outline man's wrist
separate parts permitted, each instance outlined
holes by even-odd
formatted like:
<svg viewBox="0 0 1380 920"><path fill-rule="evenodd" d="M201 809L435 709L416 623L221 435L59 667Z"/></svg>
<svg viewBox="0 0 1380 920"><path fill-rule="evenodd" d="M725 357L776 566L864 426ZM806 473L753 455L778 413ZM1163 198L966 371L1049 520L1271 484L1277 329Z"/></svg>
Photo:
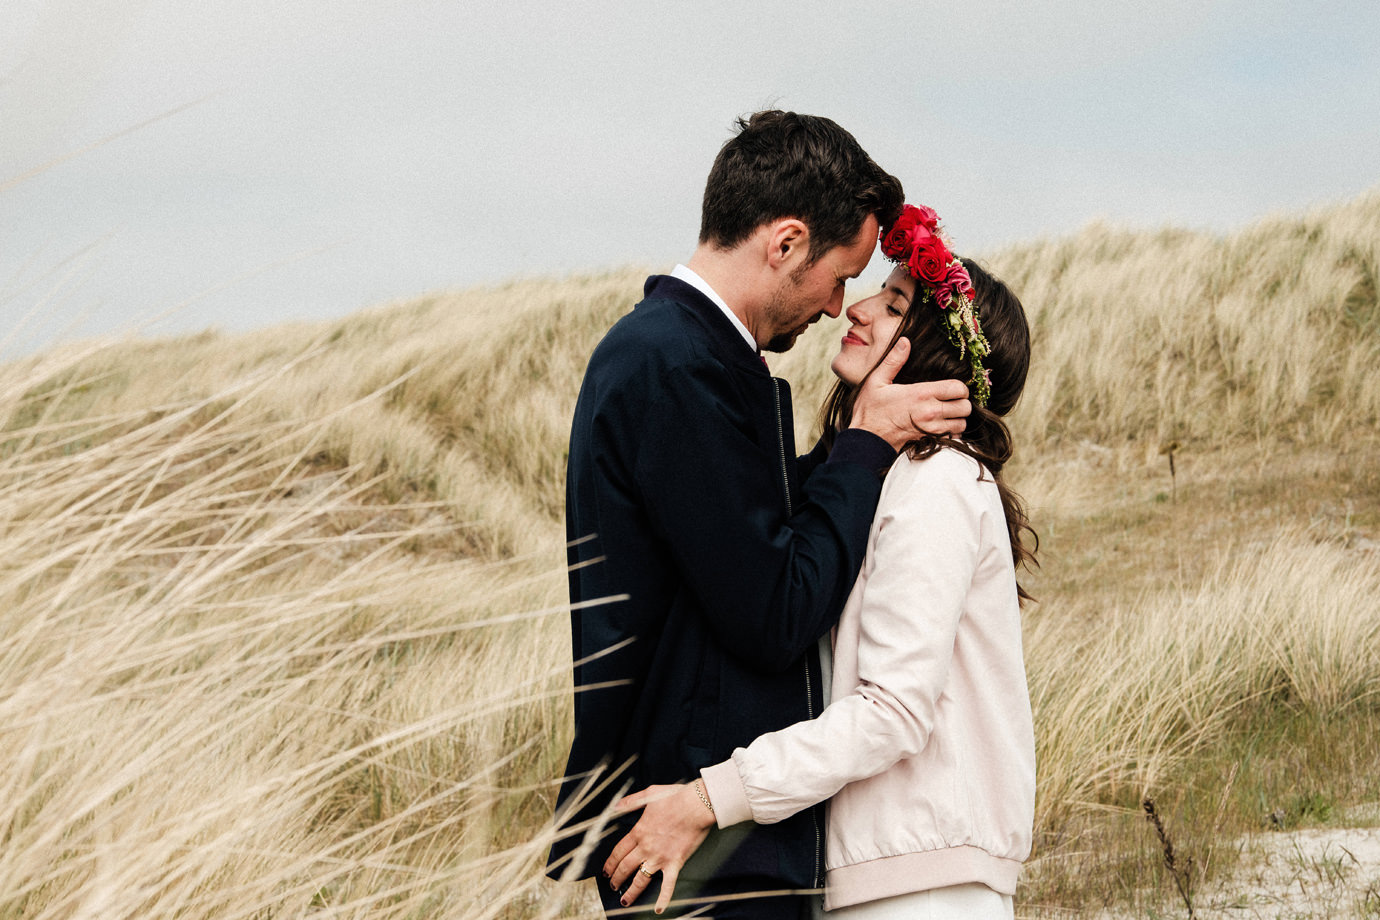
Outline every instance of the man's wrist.
<svg viewBox="0 0 1380 920"><path fill-rule="evenodd" d="M882 437L874 432L860 428L848 428L838 433L826 462L830 464L838 462L854 463L865 467L870 470L887 470L895 460L898 451Z"/></svg>

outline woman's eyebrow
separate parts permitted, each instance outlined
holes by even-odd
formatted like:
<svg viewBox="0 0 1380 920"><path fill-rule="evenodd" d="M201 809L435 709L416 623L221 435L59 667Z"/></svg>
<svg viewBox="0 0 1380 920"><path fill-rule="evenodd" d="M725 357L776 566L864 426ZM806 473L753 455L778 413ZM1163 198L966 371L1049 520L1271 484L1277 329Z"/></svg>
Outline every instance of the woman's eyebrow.
<svg viewBox="0 0 1380 920"><path fill-rule="evenodd" d="M911 297L905 293L905 291L898 286L892 285L888 285L884 283L883 288L884 291L891 292L900 295L905 300L907 304L911 304Z"/></svg>

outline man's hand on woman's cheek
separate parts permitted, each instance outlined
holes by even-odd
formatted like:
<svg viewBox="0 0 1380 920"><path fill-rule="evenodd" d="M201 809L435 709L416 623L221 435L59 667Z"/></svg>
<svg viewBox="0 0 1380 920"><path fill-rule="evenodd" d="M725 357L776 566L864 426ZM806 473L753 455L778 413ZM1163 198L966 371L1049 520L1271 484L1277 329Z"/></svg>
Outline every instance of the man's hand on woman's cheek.
<svg viewBox="0 0 1380 920"><path fill-rule="evenodd" d="M894 379L909 357L910 342L902 337L878 366L860 385L849 427L867 430L881 437L897 450L924 434L940 436L962 434L972 408L966 385L957 380L928 381L911 384L895 384Z"/></svg>

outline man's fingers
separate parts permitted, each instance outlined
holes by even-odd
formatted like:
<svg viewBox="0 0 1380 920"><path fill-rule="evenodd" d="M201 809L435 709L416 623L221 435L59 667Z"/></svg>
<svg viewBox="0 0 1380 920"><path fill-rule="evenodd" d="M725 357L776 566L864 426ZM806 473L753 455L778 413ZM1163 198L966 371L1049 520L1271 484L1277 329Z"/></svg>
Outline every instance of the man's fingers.
<svg viewBox="0 0 1380 920"><path fill-rule="evenodd" d="M937 422L930 426L935 429L932 433L938 435L960 436L966 428L966 421L962 418L955 418L953 419L948 419L941 423Z"/></svg>
<svg viewBox="0 0 1380 920"><path fill-rule="evenodd" d="M912 413L911 423L918 431L934 436L961 435L966 428L966 414L949 408L950 402L928 403L919 415Z"/></svg>
<svg viewBox="0 0 1380 920"><path fill-rule="evenodd" d="M891 384L907 360L910 348L910 341L904 337L897 340L875 370L871 374L869 379L875 386L883 386Z"/></svg>
<svg viewBox="0 0 1380 920"><path fill-rule="evenodd" d="M943 417L949 419L965 419L971 414L972 408L971 402L966 398L947 399L939 403ZM960 426L959 431L963 430Z"/></svg>
<svg viewBox="0 0 1380 920"><path fill-rule="evenodd" d="M956 379L935 380L914 384L915 388L931 398L945 402L961 402L963 406L971 408L967 400L969 393L968 388L963 382ZM969 413L965 410L964 415Z"/></svg>

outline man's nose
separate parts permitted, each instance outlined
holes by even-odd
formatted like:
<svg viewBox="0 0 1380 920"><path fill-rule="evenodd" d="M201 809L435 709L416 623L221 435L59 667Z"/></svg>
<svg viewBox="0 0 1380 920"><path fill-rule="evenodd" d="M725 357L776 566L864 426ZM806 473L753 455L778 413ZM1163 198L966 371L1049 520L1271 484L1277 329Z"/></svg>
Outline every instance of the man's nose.
<svg viewBox="0 0 1380 920"><path fill-rule="evenodd" d="M828 305L823 312L832 318L838 317L842 311L843 297L843 292L839 290L831 299Z"/></svg>

